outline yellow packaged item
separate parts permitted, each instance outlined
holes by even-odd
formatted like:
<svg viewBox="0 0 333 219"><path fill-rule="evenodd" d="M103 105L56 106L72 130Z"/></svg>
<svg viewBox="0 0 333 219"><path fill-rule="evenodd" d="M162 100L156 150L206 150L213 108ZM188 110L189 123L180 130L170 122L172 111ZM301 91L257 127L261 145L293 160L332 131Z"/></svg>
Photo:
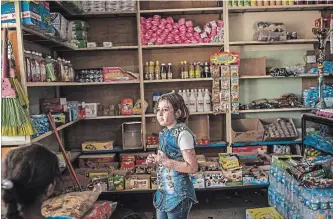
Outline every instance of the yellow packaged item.
<svg viewBox="0 0 333 219"><path fill-rule="evenodd" d="M145 112L146 111L148 106L148 102L144 100L143 105L141 99L140 98L139 100L137 100L133 108L133 114L142 114L143 110L142 112L142 104Z"/></svg>
<svg viewBox="0 0 333 219"><path fill-rule="evenodd" d="M238 158L235 156L231 156L229 157L221 157L219 158L219 162L223 169L229 169L236 168L240 166L239 163Z"/></svg>
<svg viewBox="0 0 333 219"><path fill-rule="evenodd" d="M82 151L91 151L102 150L100 151L109 150L113 150L114 145L114 141L98 141L94 142L96 141L92 141L88 142L83 142L82 145Z"/></svg>
<svg viewBox="0 0 333 219"><path fill-rule="evenodd" d="M247 209L246 212L246 219L261 219L266 218L279 219L283 219L283 217L277 212L275 208L271 207L265 207L267 208L263 208Z"/></svg>

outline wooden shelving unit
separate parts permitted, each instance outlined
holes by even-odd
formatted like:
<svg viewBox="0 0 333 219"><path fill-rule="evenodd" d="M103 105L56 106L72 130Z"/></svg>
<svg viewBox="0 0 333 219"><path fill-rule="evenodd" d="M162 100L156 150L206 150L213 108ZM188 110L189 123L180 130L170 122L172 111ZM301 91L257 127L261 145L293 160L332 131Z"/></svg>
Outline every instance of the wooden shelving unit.
<svg viewBox="0 0 333 219"><path fill-rule="evenodd" d="M99 47L95 48L75 48L67 43L39 32L29 27L18 24L2 24L3 27L17 28L18 32L25 41L29 41L57 52L60 56L70 60L76 69L114 66L125 67L140 74L140 80L134 81L106 82L83 83L71 82L26 82L23 61L21 73L22 83L27 91L55 87L56 97L67 96L72 100L118 104L123 97L134 97L134 102L138 99L146 99L149 104L147 112L141 115L121 116L103 116L85 119L83 129L87 134L86 138L102 138L103 132L98 128L99 124L103 124L103 128L119 126L123 120L140 119L142 123L143 147L146 148L145 136L157 131L161 127L156 127L154 123L155 116L152 112L152 94L156 91L167 91L199 88L211 89L211 78L179 79L179 64L181 60L200 61L208 61L210 55L220 50L228 52L239 49L241 53L249 48L261 47L278 49L287 47L291 50L295 47L303 46L307 49L318 43L311 31L312 26L308 21L318 17L317 11L333 9L333 4L317 5L302 5L255 7L229 7L227 3L220 7L217 1L193 3L185 1L181 4L170 2L159 3L155 2L140 2L136 12L117 12L90 14L76 14L67 9L60 1L54 1L50 7L56 6L56 11L62 11L65 17L72 19L84 19L90 24L89 35L89 41L95 41L99 44L104 41L113 41L114 46L110 48ZM175 16L175 20L183 16L202 26L207 22L220 19L224 21L224 43L173 44L169 45L142 45L140 30L140 17L147 17L157 14L164 16ZM273 13L284 13L286 21L299 32L300 39L276 42L259 42L251 40L252 34L242 33L244 28L253 29L245 22L250 22L258 17L248 19L243 17L250 13L252 17L254 12L273 12L269 13L260 13L260 20L271 18L270 22L278 16ZM197 132L197 127L206 127L205 133L198 133L200 136L205 134L217 141L229 142L226 147L228 152L231 152L233 143L230 131L232 116L231 112L215 115L211 112L191 114L189 125ZM157 60L167 63L172 62L175 73L174 79L168 80L154 80L150 81L144 80L144 62ZM299 112L312 110L308 108L289 108L287 109L244 110L239 114L273 112ZM310 30L302 31L301 24L298 20L287 19L297 13L311 13L305 21ZM301 78L303 87L313 85L317 75L300 75L292 78ZM241 82L252 81L244 79L284 79L284 77L273 77L267 76L240 76ZM59 131L66 128L67 136L79 133L78 129L70 127L74 122L58 127ZM50 132L30 141L37 142L52 134ZM22 51L20 57L22 61L24 45L20 44ZM116 128L110 128L107 133L116 132ZM102 120L114 119L110 124ZM79 144L76 139L70 144Z"/></svg>

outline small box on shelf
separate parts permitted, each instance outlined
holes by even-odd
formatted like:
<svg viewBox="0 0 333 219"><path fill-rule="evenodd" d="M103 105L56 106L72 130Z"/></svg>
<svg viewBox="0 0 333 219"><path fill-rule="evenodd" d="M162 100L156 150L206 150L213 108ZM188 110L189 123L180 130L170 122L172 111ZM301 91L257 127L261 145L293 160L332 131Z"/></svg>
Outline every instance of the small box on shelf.
<svg viewBox="0 0 333 219"><path fill-rule="evenodd" d="M232 120L232 127L231 131L232 133L232 141L235 142L251 142L262 141L264 133L264 128L260 120L258 119L239 119L237 120Z"/></svg>
<svg viewBox="0 0 333 219"><path fill-rule="evenodd" d="M141 126L141 122L128 122L122 124L122 134L123 148L124 150L133 149L138 149L143 148L142 143L142 138L141 140L142 135Z"/></svg>

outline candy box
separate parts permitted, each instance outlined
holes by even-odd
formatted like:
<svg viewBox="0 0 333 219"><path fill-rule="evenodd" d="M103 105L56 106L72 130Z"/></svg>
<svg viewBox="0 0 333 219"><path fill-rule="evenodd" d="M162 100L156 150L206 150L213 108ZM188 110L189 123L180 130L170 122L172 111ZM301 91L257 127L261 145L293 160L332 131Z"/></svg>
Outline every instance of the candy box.
<svg viewBox="0 0 333 219"><path fill-rule="evenodd" d="M122 161L121 164L121 168L122 170L126 170L133 169L135 165L136 164L132 161Z"/></svg>
<svg viewBox="0 0 333 219"><path fill-rule="evenodd" d="M109 170L105 169L87 169L87 171L85 173L85 177L90 179L97 178L102 178L107 177L111 174Z"/></svg>
<svg viewBox="0 0 333 219"><path fill-rule="evenodd" d="M198 162L199 170L200 171L215 171L219 170L219 166L218 162Z"/></svg>
<svg viewBox="0 0 333 219"><path fill-rule="evenodd" d="M223 153L219 153L219 162L222 167L222 168L226 169L230 169L234 168L239 167L239 162L237 157L235 156L231 156L228 154Z"/></svg>
<svg viewBox="0 0 333 219"><path fill-rule="evenodd" d="M114 161L115 155L116 154L108 154L102 155L102 154L100 155L81 155L78 159L80 169L81 168L96 168L97 165L106 164Z"/></svg>
<svg viewBox="0 0 333 219"><path fill-rule="evenodd" d="M90 118L95 117L97 117L98 107L99 103L85 103L85 105L86 117Z"/></svg>
<svg viewBox="0 0 333 219"><path fill-rule="evenodd" d="M51 23L51 24L53 28L50 34L51 35L60 39L61 40L65 41L67 40L68 32L68 28L69 24L68 20L63 17L60 13L50 13Z"/></svg>
<svg viewBox="0 0 333 219"><path fill-rule="evenodd" d="M144 189L150 189L151 184L150 179L151 176L147 174L144 174L140 175L131 175L126 178L125 185L125 189L127 190Z"/></svg>
<svg viewBox="0 0 333 219"><path fill-rule="evenodd" d="M152 172L151 175L151 189L158 189L157 180L157 173L156 172Z"/></svg>
<svg viewBox="0 0 333 219"><path fill-rule="evenodd" d="M132 115L133 113L133 99L129 98L124 98L121 102L121 110L120 110L122 115Z"/></svg>
<svg viewBox="0 0 333 219"><path fill-rule="evenodd" d="M41 27L44 31L49 32L53 29L52 28L50 19L50 11L49 2L44 1L40 1L39 4L40 9L41 23Z"/></svg>
<svg viewBox="0 0 333 219"><path fill-rule="evenodd" d="M197 172L199 173L195 173L190 175L192 183L195 189L196 188L205 188L205 180L204 173L202 172Z"/></svg>
<svg viewBox="0 0 333 219"><path fill-rule="evenodd" d="M125 186L125 180L126 176L128 173L128 171L124 170L115 170L117 171L113 171L113 173L109 176L108 180L109 188L110 191L119 190L124 190Z"/></svg>
<svg viewBox="0 0 333 219"><path fill-rule="evenodd" d="M99 141L101 142L94 141L91 141L87 142L83 142L82 145L82 151L100 151L109 150L113 150L114 142L115 141Z"/></svg>
<svg viewBox="0 0 333 219"><path fill-rule="evenodd" d="M250 209L246 209L246 219L253 219L270 218L279 219L283 219L283 217L276 211L274 207L268 207L264 208L260 208Z"/></svg>
<svg viewBox="0 0 333 219"><path fill-rule="evenodd" d="M222 169L223 176L229 181L225 184L228 186L242 185L242 167L236 167L238 168L228 169Z"/></svg>
<svg viewBox="0 0 333 219"><path fill-rule="evenodd" d="M107 82L120 81L133 80L137 79L133 73L129 72L126 71L118 67L104 67L103 69L104 81Z"/></svg>
<svg viewBox="0 0 333 219"><path fill-rule="evenodd" d="M267 169L265 166L261 166L257 167L256 166L252 167L246 167L244 168L243 179L243 185L268 185L269 183L269 174Z"/></svg>
<svg viewBox="0 0 333 219"><path fill-rule="evenodd" d="M121 161L128 162L126 161L132 162L136 161L134 160L136 159L134 154L120 154L119 156Z"/></svg>
<svg viewBox="0 0 333 219"><path fill-rule="evenodd" d="M223 175L222 171L206 171L205 173L204 171L205 179L205 187L208 188L221 187L225 187L226 185L227 180Z"/></svg>

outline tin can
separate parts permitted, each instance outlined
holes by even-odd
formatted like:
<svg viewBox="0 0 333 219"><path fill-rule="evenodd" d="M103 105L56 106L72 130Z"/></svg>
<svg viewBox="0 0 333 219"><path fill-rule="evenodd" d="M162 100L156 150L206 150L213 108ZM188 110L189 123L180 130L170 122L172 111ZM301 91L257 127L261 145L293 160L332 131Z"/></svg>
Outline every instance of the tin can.
<svg viewBox="0 0 333 219"><path fill-rule="evenodd" d="M282 0L282 5L288 5L288 0Z"/></svg>
<svg viewBox="0 0 333 219"><path fill-rule="evenodd" d="M232 5L233 7L237 7L238 5L238 0L232 0Z"/></svg>
<svg viewBox="0 0 333 219"><path fill-rule="evenodd" d="M297 32L292 32L291 35L291 39L297 39Z"/></svg>
<svg viewBox="0 0 333 219"><path fill-rule="evenodd" d="M240 7L244 6L244 0L238 0L238 6Z"/></svg>

